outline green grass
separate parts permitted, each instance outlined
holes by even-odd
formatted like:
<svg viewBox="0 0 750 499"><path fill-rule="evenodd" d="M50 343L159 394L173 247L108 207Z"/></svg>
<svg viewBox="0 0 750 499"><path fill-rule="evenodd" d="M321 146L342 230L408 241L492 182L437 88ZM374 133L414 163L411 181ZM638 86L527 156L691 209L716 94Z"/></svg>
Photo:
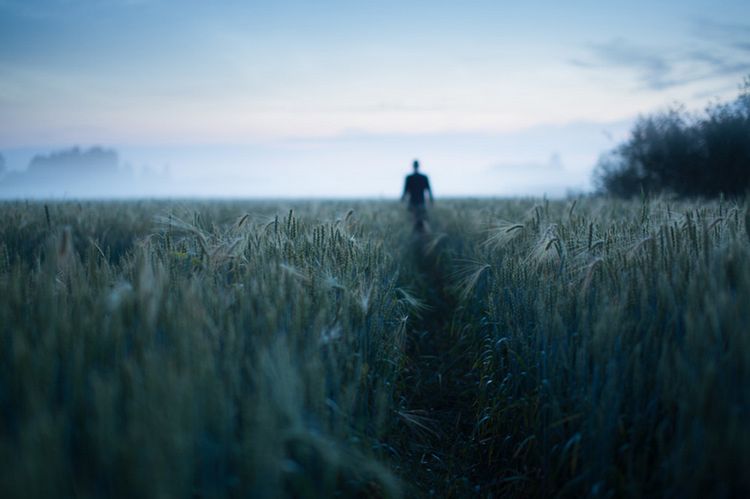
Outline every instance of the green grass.
<svg viewBox="0 0 750 499"><path fill-rule="evenodd" d="M729 497L749 492L750 482L745 470L750 469L750 389L750 251L744 203L615 202L610 199L558 202L465 203L444 216L454 224L448 229L456 268L456 290L461 298L461 325L456 337L473 356L475 368L481 373L476 387L475 437L480 443L489 488L503 495L517 495Z"/></svg>
<svg viewBox="0 0 750 499"><path fill-rule="evenodd" d="M432 232L413 237L406 211L396 203L143 202L2 203L0 213L0 486L4 497L226 497L391 497L434 494L440 496L623 496L732 497L750 492L750 311L750 244L746 201L687 202L583 199L552 202L529 200L441 202L431 213Z"/></svg>

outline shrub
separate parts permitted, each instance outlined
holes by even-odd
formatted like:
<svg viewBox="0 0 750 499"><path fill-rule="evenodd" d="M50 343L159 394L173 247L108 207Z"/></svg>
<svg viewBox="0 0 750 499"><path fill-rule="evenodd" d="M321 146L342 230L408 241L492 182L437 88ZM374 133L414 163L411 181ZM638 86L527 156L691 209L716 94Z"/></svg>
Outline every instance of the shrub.
<svg viewBox="0 0 750 499"><path fill-rule="evenodd" d="M629 197L643 192L650 193L667 192L682 196L700 196L713 197L722 194L734 196L743 194L750 184L750 76L745 81L738 98L732 102L709 104L703 115L693 115L680 106L637 119L628 140L600 158L594 173L594 181L599 191L623 197Z"/></svg>

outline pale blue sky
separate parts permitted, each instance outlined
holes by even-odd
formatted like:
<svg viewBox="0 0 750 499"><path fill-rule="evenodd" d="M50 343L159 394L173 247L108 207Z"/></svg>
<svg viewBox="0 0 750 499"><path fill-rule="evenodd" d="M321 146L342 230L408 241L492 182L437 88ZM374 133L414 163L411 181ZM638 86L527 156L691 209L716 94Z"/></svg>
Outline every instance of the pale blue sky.
<svg viewBox="0 0 750 499"><path fill-rule="evenodd" d="M211 2L143 0L0 0L0 151L14 170L33 152L68 146L100 144L117 148L127 163L160 167L168 164L179 193L250 195L394 195L412 158L420 157L438 192L452 194L519 194L562 193L567 187L585 190L596 156L624 136L634 117L679 101L698 109L711 98L730 99L750 69L750 1L581 2L497 2L215 1Z"/></svg>

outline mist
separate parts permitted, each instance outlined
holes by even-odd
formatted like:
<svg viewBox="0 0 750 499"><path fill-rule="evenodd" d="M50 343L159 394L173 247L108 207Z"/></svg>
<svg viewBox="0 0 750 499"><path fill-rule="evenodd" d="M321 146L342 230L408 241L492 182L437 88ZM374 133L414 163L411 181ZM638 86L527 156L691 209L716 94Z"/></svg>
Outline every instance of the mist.
<svg viewBox="0 0 750 499"><path fill-rule="evenodd" d="M489 134L483 133L400 135L351 134L332 138L303 138L262 141L246 144L133 145L56 148L17 148L4 152L7 162L6 173L0 177L0 196L7 198L71 197L76 198L131 197L392 198L399 197L403 179L413 159L420 159L425 173L431 176L436 196L562 196L571 191L584 192L591 189L590 174L599 154L626 135L630 121L610 123L579 123L561 126L539 126L516 132Z"/></svg>

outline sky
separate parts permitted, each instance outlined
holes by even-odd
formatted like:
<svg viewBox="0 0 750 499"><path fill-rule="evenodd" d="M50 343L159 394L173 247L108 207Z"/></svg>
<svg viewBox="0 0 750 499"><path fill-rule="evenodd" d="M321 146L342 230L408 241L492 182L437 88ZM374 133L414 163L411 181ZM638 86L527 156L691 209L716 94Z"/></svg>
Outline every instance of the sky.
<svg viewBox="0 0 750 499"><path fill-rule="evenodd" d="M419 158L438 195L557 195L590 189L591 172L599 155L624 139L635 118L678 102L697 110L712 100L730 100L750 70L750 2L742 0L524 2L486 1L317 1L0 0L0 150L9 171L21 171L34 155L71 147L100 145L118 150L122 163L137 173L154 169L166 172L171 180L160 192L169 195L396 197L413 159Z"/></svg>

